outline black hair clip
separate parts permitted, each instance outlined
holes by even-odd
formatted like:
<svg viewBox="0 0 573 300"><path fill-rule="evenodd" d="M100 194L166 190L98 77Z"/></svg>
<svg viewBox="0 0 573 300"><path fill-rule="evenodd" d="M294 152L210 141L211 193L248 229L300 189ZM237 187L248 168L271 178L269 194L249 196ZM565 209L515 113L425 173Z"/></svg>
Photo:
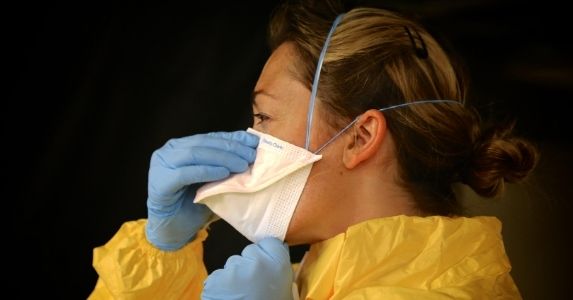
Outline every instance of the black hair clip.
<svg viewBox="0 0 573 300"><path fill-rule="evenodd" d="M424 59L428 57L428 52L424 41L418 31L414 30L421 45L421 47L418 47L415 40L407 26L404 26L405 29L412 43L414 50L414 51L419 58Z"/></svg>

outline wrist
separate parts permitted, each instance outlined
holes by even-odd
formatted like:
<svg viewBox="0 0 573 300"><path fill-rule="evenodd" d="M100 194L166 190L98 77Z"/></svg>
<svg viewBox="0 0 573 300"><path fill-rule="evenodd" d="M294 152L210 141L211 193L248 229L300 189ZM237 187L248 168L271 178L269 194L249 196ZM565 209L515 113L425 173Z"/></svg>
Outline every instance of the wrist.
<svg viewBox="0 0 573 300"><path fill-rule="evenodd" d="M148 215L153 216L160 218L165 218L170 217L177 213L182 205L182 199L180 198L174 201L165 201L162 199L158 200L148 196L147 201Z"/></svg>
<svg viewBox="0 0 573 300"><path fill-rule="evenodd" d="M177 230L173 230L172 226L168 226L165 219L157 219L153 217L149 217L145 227L145 235L148 242L154 246L154 247L164 251L175 251L184 247L188 243L194 240L197 234L197 231L193 231L181 232Z"/></svg>

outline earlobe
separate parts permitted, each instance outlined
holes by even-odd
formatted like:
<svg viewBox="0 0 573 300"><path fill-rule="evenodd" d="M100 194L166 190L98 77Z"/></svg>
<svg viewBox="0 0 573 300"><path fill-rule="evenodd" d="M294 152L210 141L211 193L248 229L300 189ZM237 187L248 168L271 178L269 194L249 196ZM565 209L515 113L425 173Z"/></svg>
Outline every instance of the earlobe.
<svg viewBox="0 0 573 300"><path fill-rule="evenodd" d="M355 123L345 146L343 156L343 162L346 168L350 169L354 168L363 162L373 157L377 154L384 139L387 130L385 117L379 110L371 109L362 114Z"/></svg>

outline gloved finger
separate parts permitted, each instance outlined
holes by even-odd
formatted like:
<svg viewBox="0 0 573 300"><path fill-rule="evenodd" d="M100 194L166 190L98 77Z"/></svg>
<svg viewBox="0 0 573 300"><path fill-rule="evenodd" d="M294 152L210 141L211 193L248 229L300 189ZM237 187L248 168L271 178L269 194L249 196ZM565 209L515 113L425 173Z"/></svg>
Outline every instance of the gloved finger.
<svg viewBox="0 0 573 300"><path fill-rule="evenodd" d="M208 136L225 139L239 142L244 145L251 147L256 147L259 142L259 138L257 135L250 133L246 131L236 131L232 132L214 132L208 133Z"/></svg>
<svg viewBox="0 0 573 300"><path fill-rule="evenodd" d="M247 147L254 148L258 145L259 141L259 137L251 133L244 131L237 131L233 132L213 132L205 134L199 134L170 140L166 145L173 147L190 147L194 146L203 145L212 141L223 141L241 144Z"/></svg>
<svg viewBox="0 0 573 300"><path fill-rule="evenodd" d="M190 143L190 145L196 145L197 140L200 140L206 137L210 137L232 141L238 142L246 146L252 147L256 147L259 142L259 137L256 135L243 130L231 132L212 132L204 134L197 134L170 140L178 144L185 146L186 143Z"/></svg>
<svg viewBox="0 0 573 300"><path fill-rule="evenodd" d="M223 269L218 269L209 274L204 283L204 291L210 289L215 288L223 282L222 282L226 276L225 275L225 270Z"/></svg>
<svg viewBox="0 0 573 300"><path fill-rule="evenodd" d="M207 278L204 283L202 292L201 297L202 300L213 299L248 299L248 295L243 294L235 287L237 278L237 274L225 269L219 269L212 272Z"/></svg>
<svg viewBox="0 0 573 300"><path fill-rule="evenodd" d="M195 165L198 166L218 166L227 168L230 171L236 173L244 172L248 169L249 161L235 154L221 150L211 148L197 147L190 149L181 149L158 152L153 159L152 166L154 166L158 164L164 167L172 169L176 169L180 167Z"/></svg>
<svg viewBox="0 0 573 300"><path fill-rule="evenodd" d="M210 182L224 179L230 176L231 172L226 167L202 165L203 166L186 166L172 169L161 166L151 166L149 174L148 195L155 199L161 199L162 205L167 205L166 202L171 202L176 200L178 198L173 198L175 193L183 193L183 188L193 184Z"/></svg>
<svg viewBox="0 0 573 300"><path fill-rule="evenodd" d="M263 257L269 259L278 264L290 263L290 256L287 245L278 239L273 237L269 237L263 239L256 243L248 246L244 249L241 255L246 258L255 259Z"/></svg>
<svg viewBox="0 0 573 300"><path fill-rule="evenodd" d="M193 184L198 183L210 182L220 180L229 177L230 173L228 169L224 167L214 166L185 166L177 169L176 173L178 173L176 182L174 182L174 186L182 187Z"/></svg>
<svg viewBox="0 0 573 300"><path fill-rule="evenodd" d="M181 150L194 149L198 147L205 148L209 148L221 150L236 154L249 162L253 162L256 156L256 145L253 147L243 144L239 142L205 135L195 136L193 137L195 138L187 141L181 141L178 139L171 140L165 147L161 148L158 152L166 156L173 150Z"/></svg>
<svg viewBox="0 0 573 300"><path fill-rule="evenodd" d="M247 258L239 255L232 255L232 256L228 258L224 266L224 269L230 269L235 267L239 267L242 265L248 264L248 263L253 260L251 258Z"/></svg>
<svg viewBox="0 0 573 300"><path fill-rule="evenodd" d="M189 164L192 165L203 165L218 166L227 168L230 172L235 173L239 173L243 172L247 170L250 162L235 154L228 152L210 148L196 147L192 149L194 150L187 152L190 157Z"/></svg>

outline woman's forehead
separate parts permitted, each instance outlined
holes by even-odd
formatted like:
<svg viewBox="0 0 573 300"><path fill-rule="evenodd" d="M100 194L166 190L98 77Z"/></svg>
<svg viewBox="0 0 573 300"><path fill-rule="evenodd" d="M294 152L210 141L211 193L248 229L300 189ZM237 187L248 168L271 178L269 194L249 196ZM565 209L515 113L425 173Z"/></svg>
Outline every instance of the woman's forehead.
<svg viewBox="0 0 573 300"><path fill-rule="evenodd" d="M293 70L296 57L294 53L294 46L288 43L284 43L273 52L267 61L259 77L253 93L254 100L258 100L256 96L267 96L269 95L278 100L285 98L289 98L293 93L310 92L296 77Z"/></svg>
<svg viewBox="0 0 573 300"><path fill-rule="evenodd" d="M265 64L261 73L259 79L257 83L257 88L260 85L268 85L278 78L288 76L292 76L292 68L295 60L294 49L292 45L285 43L278 47L271 55Z"/></svg>

